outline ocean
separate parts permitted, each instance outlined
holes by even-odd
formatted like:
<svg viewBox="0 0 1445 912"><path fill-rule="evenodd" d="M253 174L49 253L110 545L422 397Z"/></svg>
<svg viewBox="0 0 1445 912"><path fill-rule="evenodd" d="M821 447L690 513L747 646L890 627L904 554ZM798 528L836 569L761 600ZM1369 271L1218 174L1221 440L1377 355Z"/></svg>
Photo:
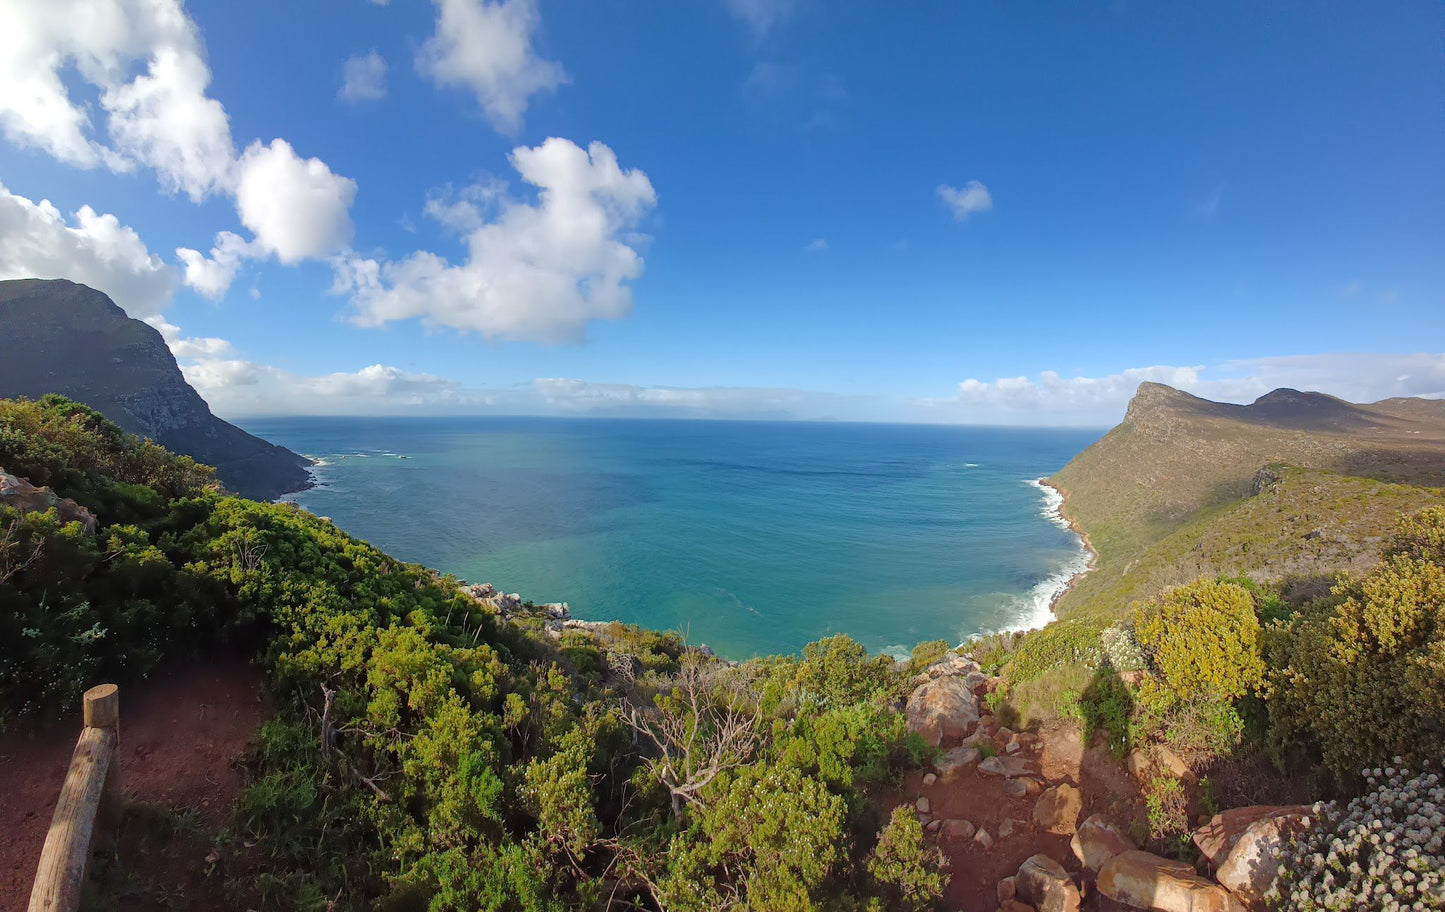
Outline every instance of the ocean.
<svg viewBox="0 0 1445 912"><path fill-rule="evenodd" d="M625 622L679 632L729 658L795 652L818 638L845 632L876 652L904 655L919 641L961 642L974 634L1040 626L1049 618L1048 603L1088 561L1082 543L1057 516L1057 494L1036 484L1101 435L1099 431L830 423L475 417L471 418L292 418L244 420L245 429L317 460L316 488L287 498L401 559L421 563L543 603L567 602L576 618Z"/></svg>

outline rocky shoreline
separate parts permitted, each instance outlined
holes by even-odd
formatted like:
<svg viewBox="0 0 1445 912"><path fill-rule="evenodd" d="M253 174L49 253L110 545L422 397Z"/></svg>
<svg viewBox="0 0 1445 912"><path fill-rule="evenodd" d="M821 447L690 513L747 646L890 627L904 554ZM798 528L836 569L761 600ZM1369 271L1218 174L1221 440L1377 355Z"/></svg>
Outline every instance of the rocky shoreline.
<svg viewBox="0 0 1445 912"><path fill-rule="evenodd" d="M1040 478L1038 484L1056 493L1061 500L1057 509L1058 516L1067 524L1070 531L1079 537L1088 555L1087 566L1071 578L1063 589L1054 595L1049 606L1050 612L1057 617L1057 607L1061 599L1072 591L1083 577L1097 568L1099 554L1091 542L1087 532L1081 528L1077 520L1067 515L1066 511L1068 491L1050 479Z"/></svg>

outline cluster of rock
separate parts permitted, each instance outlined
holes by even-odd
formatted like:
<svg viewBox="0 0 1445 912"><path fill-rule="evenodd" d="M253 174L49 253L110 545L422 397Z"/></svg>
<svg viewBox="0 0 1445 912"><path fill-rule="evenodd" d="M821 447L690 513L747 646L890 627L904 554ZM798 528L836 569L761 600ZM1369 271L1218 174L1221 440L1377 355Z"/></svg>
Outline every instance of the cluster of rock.
<svg viewBox="0 0 1445 912"><path fill-rule="evenodd" d="M1239 912L1259 908L1278 871L1278 863L1289 840L1310 823L1311 809L1305 806L1237 808L1217 815L1192 835L1207 874L1190 865L1140 850L1122 830L1099 813L1080 821L1084 809L1081 790L1069 782L1047 785L1029 756L1038 745L1034 736L1000 727L979 706L994 683L972 659L951 654L918 676L905 706L909 728L943 750L923 782L928 786L960 776L965 768L1005 779L1003 793L1014 799L1034 798L1032 822L1039 831L1070 836L1070 847L1079 871L1072 874L1060 861L1038 853L1025 860L1016 873L996 884L1000 912L1075 912L1085 907L1107 910L1154 910L1158 912ZM966 819L934 819L930 799L921 796L914 805L927 833L941 842L990 849L996 837ZM1142 779L1158 771L1177 771L1183 761L1168 752L1150 750L1129 757L1129 770ZM1009 838L1016 823L1007 819L999 826L998 838Z"/></svg>
<svg viewBox="0 0 1445 912"><path fill-rule="evenodd" d="M70 499L61 497L48 487L37 487L27 480L0 469L0 504L22 512L43 512L54 508L62 523L80 522L87 533L94 533L97 526L97 517L87 509Z"/></svg>

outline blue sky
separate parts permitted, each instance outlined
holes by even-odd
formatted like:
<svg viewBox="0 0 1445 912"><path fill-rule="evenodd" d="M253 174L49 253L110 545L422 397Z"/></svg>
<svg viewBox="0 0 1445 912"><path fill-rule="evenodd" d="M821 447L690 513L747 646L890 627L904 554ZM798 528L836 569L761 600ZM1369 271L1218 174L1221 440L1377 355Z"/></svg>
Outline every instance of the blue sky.
<svg viewBox="0 0 1445 912"><path fill-rule="evenodd" d="M1116 419L1139 379L1159 379L1214 397L1247 400L1277 385L1310 386L1355 399L1445 393L1445 77L1437 3L824 4L818 0L699 0L684 2L418 0L177 4L174 0L19 0L0 12L0 277L62 275L97 286L166 332L188 376L220 413L538 412L1094 424Z"/></svg>

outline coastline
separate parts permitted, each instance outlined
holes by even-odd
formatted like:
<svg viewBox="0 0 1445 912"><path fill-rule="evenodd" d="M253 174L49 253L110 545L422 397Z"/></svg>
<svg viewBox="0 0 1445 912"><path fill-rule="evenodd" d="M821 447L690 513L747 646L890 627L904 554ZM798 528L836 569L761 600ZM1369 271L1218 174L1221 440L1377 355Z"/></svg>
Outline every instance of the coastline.
<svg viewBox="0 0 1445 912"><path fill-rule="evenodd" d="M1086 567L1071 576L1065 587L1055 594L1049 605L1049 612L1056 616L1055 608L1060 600L1075 588L1083 577L1097 568L1098 560L1098 552L1091 543L1088 533L1082 529L1076 520L1068 516L1065 511L1068 496L1068 492L1058 485L1041 477L1036 483L1041 487L1052 491L1059 497L1054 511L1058 518L1079 538L1088 557Z"/></svg>
<svg viewBox="0 0 1445 912"><path fill-rule="evenodd" d="M1030 593L1024 613L1000 632L1017 633L1040 629L1057 619L1056 608L1059 601L1077 586L1082 577L1096 568L1098 556L1087 535L1074 520L1065 515L1064 508L1067 493L1056 485L1042 478L1024 480L1025 484L1038 490L1045 500L1040 514L1057 526L1072 533L1079 543L1079 552L1075 559L1068 561L1055 573L1034 586Z"/></svg>

